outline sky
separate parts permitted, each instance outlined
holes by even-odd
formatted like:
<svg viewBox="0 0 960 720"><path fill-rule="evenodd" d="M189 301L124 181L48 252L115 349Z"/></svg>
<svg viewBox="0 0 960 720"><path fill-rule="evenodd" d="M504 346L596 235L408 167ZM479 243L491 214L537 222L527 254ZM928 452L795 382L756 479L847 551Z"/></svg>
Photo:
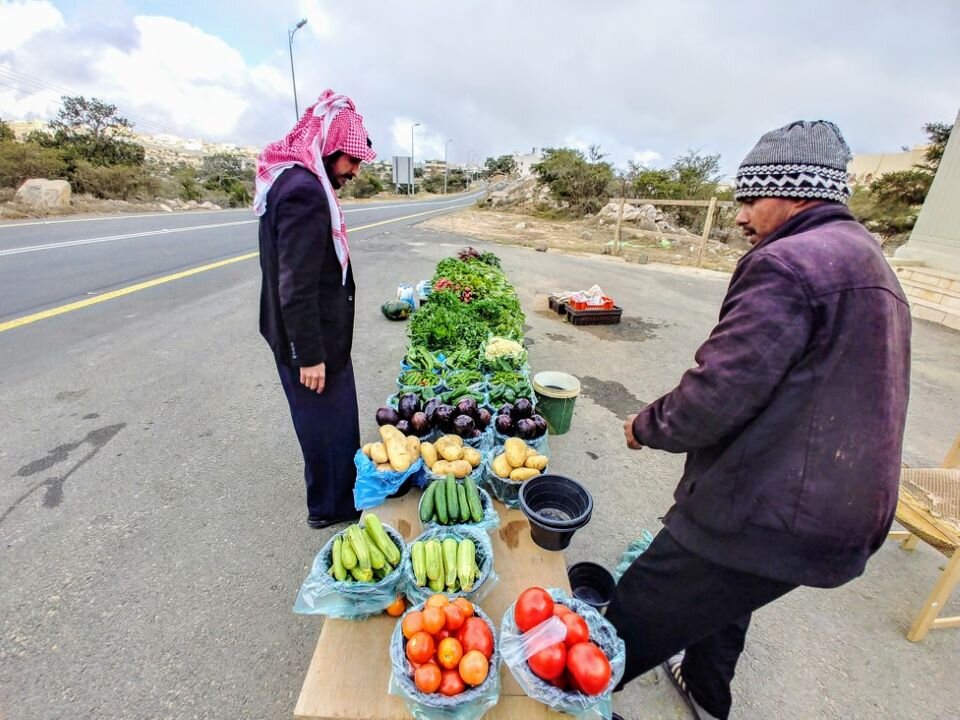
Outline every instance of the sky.
<svg viewBox="0 0 960 720"><path fill-rule="evenodd" d="M487 0L480 2L365 0L203 0L0 0L0 119L52 119L64 94L93 96L114 104L142 132L259 146L283 136L295 122L287 32L301 17L308 20L293 42L300 111L329 86L354 98L381 159L410 152L411 125L415 122L415 157L442 159L447 139L451 163L546 147L601 147L620 168L630 160L661 168L689 150L720 154L723 171L730 175L762 133L796 119L828 119L838 123L854 153L892 152L923 142L922 124L932 121L953 122L960 107L960 3L955 0L807 0L803 3L765 0Z"/></svg>

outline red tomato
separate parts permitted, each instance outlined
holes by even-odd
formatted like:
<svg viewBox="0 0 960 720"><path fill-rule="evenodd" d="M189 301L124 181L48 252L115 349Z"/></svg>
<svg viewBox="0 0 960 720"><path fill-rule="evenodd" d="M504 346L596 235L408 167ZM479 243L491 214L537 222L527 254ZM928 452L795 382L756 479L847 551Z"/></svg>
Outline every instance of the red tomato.
<svg viewBox="0 0 960 720"><path fill-rule="evenodd" d="M462 693L466 687L464 682L461 677L458 669L442 670L442 676L441 683L439 687L439 692L446 696L453 696Z"/></svg>
<svg viewBox="0 0 960 720"><path fill-rule="evenodd" d="M571 612L559 618L567 627L567 634L565 640L565 644L569 648L576 644L589 641L589 630L587 624L581 616L575 613Z"/></svg>
<svg viewBox="0 0 960 720"><path fill-rule="evenodd" d="M457 635L465 653L474 650L478 650L484 654L488 659L492 656L494 644L492 634L488 625L480 617L473 617L466 620Z"/></svg>
<svg viewBox="0 0 960 720"><path fill-rule="evenodd" d="M549 681L551 685L552 685L562 690L567 690L569 686L568 673L564 672L559 676Z"/></svg>
<svg viewBox="0 0 960 720"><path fill-rule="evenodd" d="M419 691L429 694L435 692L439 689L441 682L441 671L434 663L426 663L417 668L414 675L415 685Z"/></svg>
<svg viewBox="0 0 960 720"><path fill-rule="evenodd" d="M455 638L449 637L440 642L437 649L437 661L442 668L447 669L453 669L458 667L464 654L460 643Z"/></svg>
<svg viewBox="0 0 960 720"><path fill-rule="evenodd" d="M423 611L423 629L431 634L435 634L444 628L446 620L443 610L438 607L426 607Z"/></svg>
<svg viewBox="0 0 960 720"><path fill-rule="evenodd" d="M558 617L561 617L572 612L570 609L563 605L556 603L555 602L554 607L553 614Z"/></svg>
<svg viewBox="0 0 960 720"><path fill-rule="evenodd" d="M443 607L443 611L445 615L445 628L450 631L457 631L463 624L466 619L466 616L462 608L455 604L449 604Z"/></svg>
<svg viewBox="0 0 960 720"><path fill-rule="evenodd" d="M583 642L570 647L567 653L566 665L571 677L571 682L577 686L585 693L591 695L598 695L606 689L611 677L611 666L604 652L597 646L588 642Z"/></svg>
<svg viewBox="0 0 960 720"><path fill-rule="evenodd" d="M453 603L459 607L464 611L465 618L473 617L475 613L474 612L474 607L470 601L462 597L454 599Z"/></svg>
<svg viewBox="0 0 960 720"><path fill-rule="evenodd" d="M406 654L409 660L414 663L425 663L431 660L435 651L435 645L433 637L427 632L421 631L416 633L407 641L406 650Z"/></svg>
<svg viewBox="0 0 960 720"><path fill-rule="evenodd" d="M521 593L515 605L514 613L515 621L520 632L524 633L549 618L553 614L554 602L547 591L539 587L531 587Z"/></svg>
<svg viewBox="0 0 960 720"><path fill-rule="evenodd" d="M489 667L488 659L479 651L474 650L465 654L459 663L458 672L465 683L473 687L482 684L488 675Z"/></svg>
<svg viewBox="0 0 960 720"><path fill-rule="evenodd" d="M434 639L438 643L445 639L450 637L454 637L454 634L450 631L444 628L439 631L433 635Z"/></svg>
<svg viewBox="0 0 960 720"><path fill-rule="evenodd" d="M545 680L552 680L557 678L563 674L566 666L566 657L567 653L565 645L562 642L548 647L532 656L527 660L532 671L539 677Z"/></svg>

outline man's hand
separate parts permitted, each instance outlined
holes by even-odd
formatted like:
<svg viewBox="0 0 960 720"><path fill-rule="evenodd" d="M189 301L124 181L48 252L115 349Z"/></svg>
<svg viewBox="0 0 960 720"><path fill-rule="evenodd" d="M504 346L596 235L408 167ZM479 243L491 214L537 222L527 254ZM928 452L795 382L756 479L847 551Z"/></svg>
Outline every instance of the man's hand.
<svg viewBox="0 0 960 720"><path fill-rule="evenodd" d="M314 366L300 368L300 379L301 383L311 390L315 391L319 394L323 392L325 384L325 364L321 363Z"/></svg>
<svg viewBox="0 0 960 720"><path fill-rule="evenodd" d="M643 446L636 440L633 434L633 423L638 414L633 414L628 417L623 426L627 447L636 450L642 449Z"/></svg>

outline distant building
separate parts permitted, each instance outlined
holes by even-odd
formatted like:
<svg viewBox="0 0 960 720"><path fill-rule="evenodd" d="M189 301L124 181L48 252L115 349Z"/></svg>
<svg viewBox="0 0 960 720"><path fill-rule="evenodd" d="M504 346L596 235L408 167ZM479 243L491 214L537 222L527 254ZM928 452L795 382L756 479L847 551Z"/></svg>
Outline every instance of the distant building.
<svg viewBox="0 0 960 720"><path fill-rule="evenodd" d="M515 153L511 156L516 166L516 174L522 178L532 175L532 166L543 159L543 151L535 147L530 154L523 154Z"/></svg>
<svg viewBox="0 0 960 720"><path fill-rule="evenodd" d="M871 154L860 154L854 155L847 169L849 181L854 184L867 185L878 178L889 173L914 169L914 166L923 162L928 145L918 145L909 150L893 153Z"/></svg>

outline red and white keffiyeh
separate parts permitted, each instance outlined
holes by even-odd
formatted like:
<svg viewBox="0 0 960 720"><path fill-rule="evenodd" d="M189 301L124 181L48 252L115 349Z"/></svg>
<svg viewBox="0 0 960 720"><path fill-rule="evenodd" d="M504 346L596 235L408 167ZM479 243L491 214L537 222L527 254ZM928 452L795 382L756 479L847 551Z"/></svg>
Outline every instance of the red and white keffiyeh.
<svg viewBox="0 0 960 720"><path fill-rule="evenodd" d="M340 204L324 169L322 159L339 151L368 163L376 158L376 154L368 144L368 135L351 99L327 89L316 103L308 108L291 132L281 140L267 145L258 158L255 182L254 210L257 217L265 213L267 195L273 184L282 172L296 165L304 166L320 179L330 207L331 226L337 257L341 265L344 285L346 280L349 257L346 225Z"/></svg>

